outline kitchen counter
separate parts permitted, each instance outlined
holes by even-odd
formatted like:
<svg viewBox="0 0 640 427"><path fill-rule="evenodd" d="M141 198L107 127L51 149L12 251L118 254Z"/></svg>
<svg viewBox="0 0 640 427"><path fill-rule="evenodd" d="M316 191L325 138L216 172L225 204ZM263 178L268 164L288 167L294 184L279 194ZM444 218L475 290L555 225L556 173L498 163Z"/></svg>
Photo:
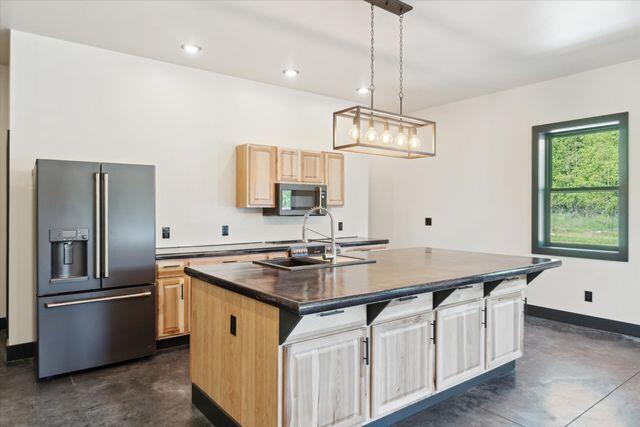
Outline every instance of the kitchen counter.
<svg viewBox="0 0 640 427"><path fill-rule="evenodd" d="M475 283L498 280L517 275L538 273L561 265L561 261L547 258L513 256L427 248L411 248L379 251L357 254L376 261L376 263L342 267L297 271L288 271L247 263L227 265L211 265L185 268L185 272L189 275L215 285L286 310L298 315L302 315L388 300L404 296L448 289Z"/></svg>
<svg viewBox="0 0 640 427"><path fill-rule="evenodd" d="M157 248L156 253L156 260L160 260L178 258L190 258L241 255L256 253L262 253L286 251L291 244L299 241L291 240L293 241L267 242L254 242L235 244L228 244L196 246ZM363 237L352 236L346 237L336 238L336 242L344 247L376 245L382 245L390 243L388 239L382 239ZM310 239L314 242L321 242L328 243L327 239Z"/></svg>

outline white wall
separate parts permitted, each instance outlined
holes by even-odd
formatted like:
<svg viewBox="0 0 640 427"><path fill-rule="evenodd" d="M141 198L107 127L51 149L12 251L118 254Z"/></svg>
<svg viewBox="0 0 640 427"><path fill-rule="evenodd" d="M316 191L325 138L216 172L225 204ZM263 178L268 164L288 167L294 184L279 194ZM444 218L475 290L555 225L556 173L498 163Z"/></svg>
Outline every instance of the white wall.
<svg viewBox="0 0 640 427"><path fill-rule="evenodd" d="M36 157L46 158L154 164L157 168L157 212L158 246L166 246L299 238L302 219L263 217L261 210L235 209L235 146L247 142L323 150L331 148L332 112L349 104L344 101L113 52L20 32L11 32L10 122L12 134L10 206L11 214L9 345L33 341L34 332L33 197L31 173ZM346 205L334 210L338 219L345 222L342 235L366 235L368 228L368 164L366 158L346 155ZM172 240L160 240L161 226L171 226ZM312 227L328 230L326 218L313 218ZM222 224L230 225L230 237L219 237Z"/></svg>
<svg viewBox="0 0 640 427"><path fill-rule="evenodd" d="M6 318L6 136L9 125L9 70L8 66L0 65L0 318Z"/></svg>
<svg viewBox="0 0 640 427"><path fill-rule="evenodd" d="M416 112L411 115L436 120L438 133L437 158L407 161L381 158L370 159L370 235L386 235L396 247L417 245L525 255L530 254L531 204L531 127L535 125L629 111L630 204L629 209L629 263L565 258L561 268L545 272L531 284L527 292L530 304L621 321L640 324L640 257L638 236L640 231L639 204L636 189L640 188L640 151L636 149L636 130L640 128L640 61L635 61ZM594 291L594 303L584 303L584 290ZM428 216L433 217L433 227L425 227L423 219Z"/></svg>

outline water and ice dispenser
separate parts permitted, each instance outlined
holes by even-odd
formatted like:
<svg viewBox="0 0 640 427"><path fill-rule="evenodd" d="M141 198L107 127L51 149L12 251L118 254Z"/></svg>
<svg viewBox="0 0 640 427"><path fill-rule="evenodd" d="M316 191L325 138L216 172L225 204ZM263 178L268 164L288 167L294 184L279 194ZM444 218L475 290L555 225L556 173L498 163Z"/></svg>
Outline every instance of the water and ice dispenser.
<svg viewBox="0 0 640 427"><path fill-rule="evenodd" d="M51 283L70 281L76 279L78 280L87 278L88 271L87 260L88 229L76 228L78 229L53 229L49 230L49 239L51 246Z"/></svg>

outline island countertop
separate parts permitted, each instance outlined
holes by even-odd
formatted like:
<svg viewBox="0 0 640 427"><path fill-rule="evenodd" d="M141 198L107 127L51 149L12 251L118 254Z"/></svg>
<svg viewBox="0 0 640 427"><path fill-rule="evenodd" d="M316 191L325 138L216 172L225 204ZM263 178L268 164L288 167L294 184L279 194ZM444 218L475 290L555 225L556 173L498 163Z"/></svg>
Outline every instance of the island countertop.
<svg viewBox="0 0 640 427"><path fill-rule="evenodd" d="M518 275L538 273L561 265L561 261L554 259L491 254L430 248L410 248L374 251L357 255L376 260L376 263L341 267L290 271L267 267L251 263L244 263L187 267L184 271L191 276L212 284L278 307L299 315L304 315L353 306L378 302L415 294L439 291L475 283L499 280Z"/></svg>

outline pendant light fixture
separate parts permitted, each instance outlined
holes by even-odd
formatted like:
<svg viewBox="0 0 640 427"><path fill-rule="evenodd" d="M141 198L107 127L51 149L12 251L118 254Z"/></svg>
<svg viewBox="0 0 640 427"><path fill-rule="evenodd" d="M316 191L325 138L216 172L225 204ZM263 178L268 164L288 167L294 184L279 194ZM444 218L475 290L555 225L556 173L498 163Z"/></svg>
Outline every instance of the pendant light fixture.
<svg viewBox="0 0 640 427"><path fill-rule="evenodd" d="M370 107L356 106L333 113L333 149L411 159L435 156L436 134L436 123L431 121L403 115L403 18L405 13L410 11L413 7L398 0L364 0L371 5L370 36L371 34L370 62L371 76L369 88L370 98ZM375 6L399 16L399 113L393 113L374 109L374 94L375 90L374 79L374 16Z"/></svg>

